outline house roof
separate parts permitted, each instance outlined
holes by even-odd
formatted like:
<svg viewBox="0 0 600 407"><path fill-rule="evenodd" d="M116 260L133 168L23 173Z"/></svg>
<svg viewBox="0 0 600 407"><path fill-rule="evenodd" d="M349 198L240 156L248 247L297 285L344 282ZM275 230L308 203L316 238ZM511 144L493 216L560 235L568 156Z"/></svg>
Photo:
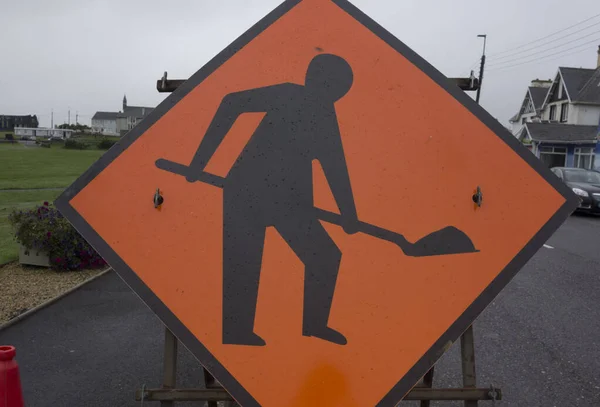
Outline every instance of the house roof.
<svg viewBox="0 0 600 407"><path fill-rule="evenodd" d="M566 143L573 142L596 142L599 129L599 127L594 125L574 125L551 123L526 123L525 126L528 133L532 140L540 142L562 142Z"/></svg>
<svg viewBox="0 0 600 407"><path fill-rule="evenodd" d="M563 67L559 67L560 72L564 82L565 87L567 91L572 100L578 95L582 88L592 75L594 73L594 69L577 68Z"/></svg>
<svg viewBox="0 0 600 407"><path fill-rule="evenodd" d="M118 117L140 117L142 118L147 116L154 108L150 107L136 106L126 106L124 111L123 112L118 114Z"/></svg>
<svg viewBox="0 0 600 407"><path fill-rule="evenodd" d="M579 93L577 97L577 101L587 103L591 103L600 104L600 66L594 72L585 84Z"/></svg>
<svg viewBox="0 0 600 407"><path fill-rule="evenodd" d="M116 112L107 112L97 111L92 118L92 120L116 120L117 114Z"/></svg>
<svg viewBox="0 0 600 407"><path fill-rule="evenodd" d="M571 102L600 103L600 87L597 86L600 81L600 67L595 69L576 68L560 67L559 69L568 95Z"/></svg>
<svg viewBox="0 0 600 407"><path fill-rule="evenodd" d="M532 102L537 115L540 111L542 109L545 98L549 88L539 87L528 87L528 89L520 109L514 116L509 119L510 122L514 122L518 120L520 116L524 113L527 106L524 103L527 98Z"/></svg>
<svg viewBox="0 0 600 407"><path fill-rule="evenodd" d="M536 111L538 111L542 108L545 97L549 89L550 88L538 87L528 87L531 99L533 102Z"/></svg>

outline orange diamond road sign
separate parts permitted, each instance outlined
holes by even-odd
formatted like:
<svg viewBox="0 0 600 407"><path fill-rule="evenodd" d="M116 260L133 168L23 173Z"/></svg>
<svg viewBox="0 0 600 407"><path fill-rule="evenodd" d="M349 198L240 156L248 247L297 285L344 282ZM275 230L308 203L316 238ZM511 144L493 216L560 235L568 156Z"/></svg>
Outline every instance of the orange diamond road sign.
<svg viewBox="0 0 600 407"><path fill-rule="evenodd" d="M574 195L498 122L451 81L346 0L288 0L279 6L206 64L115 145L57 199L57 207L176 336L243 406L391 406L399 402L578 205Z"/></svg>

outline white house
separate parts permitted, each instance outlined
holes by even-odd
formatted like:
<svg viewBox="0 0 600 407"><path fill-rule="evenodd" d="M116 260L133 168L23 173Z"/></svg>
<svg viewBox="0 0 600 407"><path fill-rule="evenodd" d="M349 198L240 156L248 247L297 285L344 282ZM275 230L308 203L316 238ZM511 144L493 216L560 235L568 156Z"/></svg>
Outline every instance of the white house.
<svg viewBox="0 0 600 407"><path fill-rule="evenodd" d="M559 67L550 85L543 87L529 87L520 109L510 120L514 135L527 146L533 153L550 167L559 166L576 167L600 170L600 48L599 46L597 67L593 69L565 67ZM543 100L539 102L543 92Z"/></svg>
<svg viewBox="0 0 600 407"><path fill-rule="evenodd" d="M105 134L106 135L123 135L132 129L152 111L153 107L135 106L128 106L126 96L124 96L122 104L123 110L118 112L97 112L92 118L91 129L92 127L92 132Z"/></svg>
<svg viewBox="0 0 600 407"><path fill-rule="evenodd" d="M93 133L100 133L106 135L118 135L117 128L117 112L106 112L98 111L93 115L91 122L91 129Z"/></svg>
<svg viewBox="0 0 600 407"><path fill-rule="evenodd" d="M14 133L18 138L29 137L33 138L38 137L50 138L51 137L58 137L64 139L69 139L75 130L67 129L38 128L20 127L15 127Z"/></svg>
<svg viewBox="0 0 600 407"><path fill-rule="evenodd" d="M135 106L129 106L127 103L127 99L124 95L123 102L123 111L117 114L117 130L120 135L124 135L136 126L140 122L149 114L153 111L153 107Z"/></svg>
<svg viewBox="0 0 600 407"><path fill-rule="evenodd" d="M517 135L521 130L526 122L531 122L540 117L542 106L549 88L552 84L552 80L546 80L534 79L528 88L524 98L519 112L509 120L511 124L511 128L513 135Z"/></svg>

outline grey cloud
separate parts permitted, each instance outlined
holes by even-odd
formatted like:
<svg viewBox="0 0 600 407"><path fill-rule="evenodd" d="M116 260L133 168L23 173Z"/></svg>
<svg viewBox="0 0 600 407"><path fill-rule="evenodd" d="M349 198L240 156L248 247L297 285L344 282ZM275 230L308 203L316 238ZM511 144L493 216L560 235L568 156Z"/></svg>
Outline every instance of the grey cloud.
<svg viewBox="0 0 600 407"><path fill-rule="evenodd" d="M118 110L124 92L132 105L156 105L166 97L155 90L154 83L166 69L171 77L188 77L279 3L275 0L245 0L211 1L175 0L170 2L151 0L54 0L18 1L0 0L3 17L0 46L0 114L37 114L43 125L50 125L50 110L55 110L55 124L65 120L70 107L72 122L78 110L81 122L88 123L96 110ZM597 0L573 0L568 2L533 0L488 1L474 0L445 1L391 0L354 0L356 5L449 77L467 75L470 68L477 70L482 45L476 34L487 33L490 66L495 54L547 34L600 12ZM485 76L481 102L490 113L504 124L517 110L530 79L552 77L558 65L595 67L597 46L591 45L578 54L504 70L490 70Z"/></svg>

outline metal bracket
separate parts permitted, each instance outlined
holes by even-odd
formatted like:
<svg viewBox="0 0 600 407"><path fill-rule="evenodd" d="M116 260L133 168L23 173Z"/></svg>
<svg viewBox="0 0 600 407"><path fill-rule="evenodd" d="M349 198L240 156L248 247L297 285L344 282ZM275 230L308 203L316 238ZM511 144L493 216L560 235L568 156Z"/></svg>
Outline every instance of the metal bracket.
<svg viewBox="0 0 600 407"><path fill-rule="evenodd" d="M174 91L186 81L186 80L177 79L173 80L169 80L167 77L167 72L165 71L162 78L157 81L157 88L158 92L165 93L169 93Z"/></svg>
<svg viewBox="0 0 600 407"><path fill-rule="evenodd" d="M480 186L477 186L475 194L472 197L473 202L479 207L481 207L483 198L483 195Z"/></svg>
<svg viewBox="0 0 600 407"><path fill-rule="evenodd" d="M164 201L164 199L160 192L159 188L157 188L153 199L155 209L156 208L158 208Z"/></svg>
<svg viewBox="0 0 600 407"><path fill-rule="evenodd" d="M165 71L161 79L157 80L157 88L158 92L163 93L168 93L173 92L187 80L183 79L167 79L167 72ZM472 70L470 76L465 78L447 78L452 82L464 91L476 91L479 87L479 79L475 77Z"/></svg>

